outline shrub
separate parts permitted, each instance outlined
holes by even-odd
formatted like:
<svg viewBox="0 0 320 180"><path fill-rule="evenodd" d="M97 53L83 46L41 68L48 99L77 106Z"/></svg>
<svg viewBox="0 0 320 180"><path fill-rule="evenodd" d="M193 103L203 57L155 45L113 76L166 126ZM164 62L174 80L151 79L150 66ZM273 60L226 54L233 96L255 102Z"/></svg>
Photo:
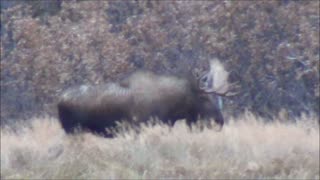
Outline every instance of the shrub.
<svg viewBox="0 0 320 180"><path fill-rule="evenodd" d="M26 117L45 112L51 114L55 114L55 101L61 91L70 86L88 83L97 84L116 79L138 68L143 68L162 73L176 73L183 69L183 64L205 66L205 61L215 57L220 58L231 72L231 81L240 81L241 89L240 95L226 101L227 114L236 115L248 109L259 115L271 118L285 108L291 116L296 116L303 112L319 112L319 1L193 1L187 3L183 1L62 1L47 2L39 1L22 3L18 2L6 9L1 9L1 120ZM55 6L53 11L48 10L50 6Z"/></svg>

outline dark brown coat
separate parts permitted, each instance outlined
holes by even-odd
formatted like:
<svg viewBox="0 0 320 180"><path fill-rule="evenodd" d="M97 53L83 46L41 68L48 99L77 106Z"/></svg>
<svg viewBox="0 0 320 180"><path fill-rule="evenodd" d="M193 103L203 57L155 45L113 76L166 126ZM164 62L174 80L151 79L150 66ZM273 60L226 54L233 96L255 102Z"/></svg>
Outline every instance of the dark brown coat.
<svg viewBox="0 0 320 180"><path fill-rule="evenodd" d="M218 77L217 72L224 76L228 75L224 70L222 65L216 61L212 61L210 66L211 70L201 75L190 74L187 76L182 77L163 75L157 75L151 72L143 71L138 71L122 81L118 83L108 83L104 85L90 86L85 85L69 89L63 94L58 104L59 118L63 129L68 133L73 133L77 127L91 131L99 134L103 134L108 137L112 137L112 134L106 132L105 129L115 127L117 121L126 121L133 125L141 122L145 122L152 117L156 117L168 124L172 125L179 119L185 119L189 126L199 118L208 122L212 119L222 127L224 123L223 116L214 99L216 95L224 95L228 92L229 86L226 82L226 77Z"/></svg>

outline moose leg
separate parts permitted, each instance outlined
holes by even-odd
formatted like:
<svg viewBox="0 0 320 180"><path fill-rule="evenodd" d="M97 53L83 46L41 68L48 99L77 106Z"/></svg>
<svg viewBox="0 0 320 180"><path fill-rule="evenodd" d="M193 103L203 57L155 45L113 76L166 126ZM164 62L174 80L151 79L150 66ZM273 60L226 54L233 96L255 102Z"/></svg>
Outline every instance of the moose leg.
<svg viewBox="0 0 320 180"><path fill-rule="evenodd" d="M190 130L192 130L192 124L196 122L197 120L197 113L192 111L190 113L186 118L186 122Z"/></svg>
<svg viewBox="0 0 320 180"><path fill-rule="evenodd" d="M219 130L221 130L224 124L224 119L222 114L219 108L215 106L207 106L203 107L203 110L200 115L201 120L202 120L205 122L202 124L209 128L212 128L211 120L214 119L215 123L219 126Z"/></svg>
<svg viewBox="0 0 320 180"><path fill-rule="evenodd" d="M213 114L213 118L214 116L215 123L219 125L219 131L221 130L224 124L224 120L223 116L221 112L218 108L215 108L212 110Z"/></svg>
<svg viewBox="0 0 320 180"><path fill-rule="evenodd" d="M74 115L74 112L70 109L66 107L59 107L59 117L60 123L66 134L71 134L75 133L76 129L80 127L78 120Z"/></svg>

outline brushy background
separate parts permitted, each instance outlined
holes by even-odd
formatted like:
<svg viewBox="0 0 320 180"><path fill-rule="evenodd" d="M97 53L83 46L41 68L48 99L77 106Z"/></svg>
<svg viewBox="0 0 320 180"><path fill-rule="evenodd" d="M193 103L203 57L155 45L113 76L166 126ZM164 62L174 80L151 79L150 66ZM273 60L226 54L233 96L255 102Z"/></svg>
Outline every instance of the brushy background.
<svg viewBox="0 0 320 180"><path fill-rule="evenodd" d="M147 179L152 178L240 178L319 179L319 61L320 1L312 1L268 0L264 1L84 1L36 1L1 0L1 115L1 179L14 179L127 178ZM107 139L90 134L69 137L65 135L56 118L56 102L62 91L69 87L84 84L98 84L116 80L137 69L147 69L161 73L176 73L186 64L190 66L206 66L205 61L218 57L230 72L230 82L240 82L240 95L225 99L223 113L226 117L226 125L220 133L208 128L200 133L195 126L191 133L181 120L171 129L161 123L154 126L145 125L138 136L132 131L121 132L117 138Z"/></svg>
<svg viewBox="0 0 320 180"><path fill-rule="evenodd" d="M66 136L56 119L48 117L31 119L31 126L24 126L19 133L14 133L8 128L1 128L1 179L152 179L168 178L181 179L258 179L262 178L273 179L319 179L319 129L317 118L304 116L296 124L281 118L272 123L265 124L262 119L255 117L250 112L236 119L232 119L226 124L221 132L217 132L211 129L206 129L201 132L195 127L190 131L183 121L179 122L171 129L164 125L158 124L154 126L145 125L139 135L135 135L132 131L119 133L119 137L112 139L103 138L88 133L76 136Z"/></svg>
<svg viewBox="0 0 320 180"><path fill-rule="evenodd" d="M257 115L270 119L284 109L290 118L298 116L302 113L319 112L319 1L292 1L288 0L266 1L122 1L12 1L2 0L1 13L1 122L25 119L37 115L45 114L56 115L55 102L60 93L68 87L87 83L96 84L117 79L126 74L140 68L148 69L156 72L175 73L183 63L203 66L205 61L217 56L231 73L230 82L240 82L240 95L226 100L224 112L229 115L239 115L247 109Z"/></svg>

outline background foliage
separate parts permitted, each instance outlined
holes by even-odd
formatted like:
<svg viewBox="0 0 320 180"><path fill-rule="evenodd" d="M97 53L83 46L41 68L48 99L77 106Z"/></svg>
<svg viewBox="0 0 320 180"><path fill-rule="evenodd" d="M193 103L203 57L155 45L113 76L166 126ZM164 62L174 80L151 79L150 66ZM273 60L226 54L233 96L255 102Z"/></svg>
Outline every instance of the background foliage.
<svg viewBox="0 0 320 180"><path fill-rule="evenodd" d="M231 73L231 81L240 81L241 91L239 95L225 101L225 114L237 115L247 109L259 115L270 118L278 114L281 109L287 110L289 116L294 117L303 112L319 112L319 1L292 1L286 0L268 1L128 1L1 1L1 20L1 122L11 119L21 119L44 113L55 115L55 102L61 91L71 86L87 83L96 84L118 79L129 72L142 68L162 73L177 73L183 64L205 66L205 61L217 57L223 62Z"/></svg>

